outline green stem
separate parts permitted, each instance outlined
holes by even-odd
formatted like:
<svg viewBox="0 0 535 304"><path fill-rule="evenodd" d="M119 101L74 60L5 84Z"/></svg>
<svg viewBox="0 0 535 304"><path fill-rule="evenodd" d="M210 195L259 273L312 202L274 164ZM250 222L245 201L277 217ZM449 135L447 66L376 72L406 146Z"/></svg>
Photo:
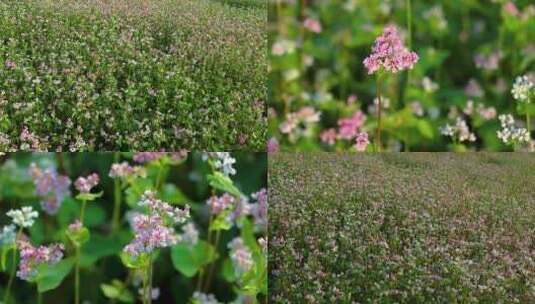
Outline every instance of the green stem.
<svg viewBox="0 0 535 304"><path fill-rule="evenodd" d="M376 105L377 119L377 123L378 123L376 131L375 148L376 153L381 151L381 131L382 127L381 120L381 96L380 94L381 78L378 74L376 82L376 92L378 101Z"/></svg>
<svg viewBox="0 0 535 304"><path fill-rule="evenodd" d="M79 304L80 300L79 287L80 279L79 275L80 261L80 248L77 244L76 246L75 259L76 259L75 270L75 304Z"/></svg>
<svg viewBox="0 0 535 304"><path fill-rule="evenodd" d="M42 294L37 288L37 296L38 304L42 304Z"/></svg>
<svg viewBox="0 0 535 304"><path fill-rule="evenodd" d="M17 233L15 240L15 246L13 247L12 262L10 274L8 284L4 295L4 299L3 304L8 304L9 302L9 298L11 289L13 282L14 277L16 268L16 261L17 253L16 240L18 240L22 232L22 226Z"/></svg>
<svg viewBox="0 0 535 304"><path fill-rule="evenodd" d="M213 274L215 266L215 264L216 263L212 262L209 267L209 270L204 290L207 291L209 290L211 281ZM220 236L220 230L217 230L216 232L214 248L217 250L219 244Z"/></svg>
<svg viewBox="0 0 535 304"><path fill-rule="evenodd" d="M156 191L158 191L160 190L165 179L165 168L164 166L160 164L160 169L159 169L156 181Z"/></svg>
<svg viewBox="0 0 535 304"><path fill-rule="evenodd" d="M412 15L411 0L406 0L406 7L407 19L408 37L408 46L410 50L412 47Z"/></svg>
<svg viewBox="0 0 535 304"><path fill-rule="evenodd" d="M75 248L76 246L75 257L76 260L75 265L75 304L79 304L80 302L80 294L79 290L80 280L80 260L81 250L80 245L75 244ZM87 202L86 200L82 200L82 205L80 213L80 219L79 219L83 227L84 218L85 214L85 210Z"/></svg>
<svg viewBox="0 0 535 304"><path fill-rule="evenodd" d="M111 231L114 232L119 228L120 217L121 197L121 188L120 181L117 177L114 180L114 206L112 218L112 227ZM120 153L116 152L115 154L114 152L114 162L117 163L120 161Z"/></svg>

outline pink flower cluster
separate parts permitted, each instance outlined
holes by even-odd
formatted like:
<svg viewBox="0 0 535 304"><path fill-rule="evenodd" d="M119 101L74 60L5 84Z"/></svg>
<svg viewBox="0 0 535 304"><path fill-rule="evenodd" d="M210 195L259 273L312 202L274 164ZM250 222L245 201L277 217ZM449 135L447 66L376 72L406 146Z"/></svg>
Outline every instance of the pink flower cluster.
<svg viewBox="0 0 535 304"><path fill-rule="evenodd" d="M68 228L69 232L75 233L79 232L82 228L83 227L81 221L77 219L73 223L69 224Z"/></svg>
<svg viewBox="0 0 535 304"><path fill-rule="evenodd" d="M42 198L41 205L42 209L47 213L51 215L56 214L64 199L66 197L70 195L69 187L71 183L71 181L68 176L61 175L51 168L44 170L40 169L35 163L32 163L29 168L29 173L33 180L36 190L36 194Z"/></svg>
<svg viewBox="0 0 535 304"><path fill-rule="evenodd" d="M407 49L403 44L397 29L394 25L389 25L384 30L383 34L377 38L376 37L375 43L372 49L372 54L363 61L364 64L368 71L368 74L372 74L381 69L382 68L387 71L394 73L396 73L404 69L412 69L413 65L417 62L419 58L417 54Z"/></svg>
<svg viewBox="0 0 535 304"><path fill-rule="evenodd" d="M99 182L99 178L98 174L94 173L86 177L79 177L75 182L75 188L82 193L89 193L93 187L97 185Z"/></svg>
<svg viewBox="0 0 535 304"><path fill-rule="evenodd" d="M138 152L133 156L133 160L136 162L140 163L144 163L152 161L158 159L167 155L169 155L172 160L174 161L178 161L183 159L187 157L188 151L186 150L180 150L179 152L175 152L171 153L167 152Z"/></svg>
<svg viewBox="0 0 535 304"><path fill-rule="evenodd" d="M257 202L251 205L250 210L250 214L254 217L256 225L262 228L267 228L268 220L268 200L267 189L263 188L257 192L252 194L251 197Z"/></svg>
<svg viewBox="0 0 535 304"><path fill-rule="evenodd" d="M320 134L320 138L322 142L329 145L333 145L336 141L337 137L339 139L351 140L355 139L356 141L355 148L359 151L364 151L369 143L368 136L367 132L362 132L361 129L364 124L366 117L362 111L356 111L351 117L347 118L342 118L338 120L338 127L339 125L338 133L335 128L330 128L325 130Z"/></svg>
<svg viewBox="0 0 535 304"><path fill-rule="evenodd" d="M225 193L221 196L214 196L210 197L207 201L208 206L210 207L210 212L215 215L219 214L221 212L225 209L235 204L236 202L235 198L231 195L227 193Z"/></svg>
<svg viewBox="0 0 535 304"><path fill-rule="evenodd" d="M238 276L250 270L254 263L253 260L251 251L247 248L241 238L237 237L232 240L228 245L228 247L231 251L230 256L234 266L235 272Z"/></svg>
<svg viewBox="0 0 535 304"><path fill-rule="evenodd" d="M20 259L19 270L17 271L17 275L20 279L30 281L37 275L37 269L40 265L45 264L51 265L60 261L63 257L63 252L64 248L63 244L53 244L49 246L44 246L34 247L25 237L17 241L20 252Z"/></svg>
<svg viewBox="0 0 535 304"><path fill-rule="evenodd" d="M168 204L156 198L154 193L150 191L146 191L137 205L148 208L148 214L143 214L139 213L133 216L132 221L132 227L135 233L135 236L131 243L124 247L123 251L137 257L140 253L150 253L156 248L162 248L171 246L177 243L180 238L174 230L174 225L178 223L184 223L189 217L189 206L186 206L184 209L174 208Z"/></svg>
<svg viewBox="0 0 535 304"><path fill-rule="evenodd" d="M316 33L320 33L322 30L321 23L317 20L310 18L306 18L303 23L303 26L310 31Z"/></svg>
<svg viewBox="0 0 535 304"><path fill-rule="evenodd" d="M126 162L112 164L109 174L110 177L114 178L116 177L123 178L128 176L142 174L143 169L141 167L135 166L131 166L125 161Z"/></svg>

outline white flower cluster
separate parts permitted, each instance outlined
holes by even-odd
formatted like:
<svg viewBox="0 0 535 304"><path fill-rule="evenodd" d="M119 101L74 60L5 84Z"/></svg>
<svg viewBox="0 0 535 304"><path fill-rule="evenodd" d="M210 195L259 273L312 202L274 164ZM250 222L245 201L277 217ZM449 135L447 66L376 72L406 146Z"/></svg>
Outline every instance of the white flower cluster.
<svg viewBox="0 0 535 304"><path fill-rule="evenodd" d="M23 208L15 210L11 210L7 212L7 216L11 217L13 221L13 223L21 227L31 227L38 216L38 212L34 211L32 207L23 207Z"/></svg>
<svg viewBox="0 0 535 304"><path fill-rule="evenodd" d="M515 82L511 91L512 94L514 99L518 101L530 103L530 97L533 93L534 83L528 78L527 74L522 76L518 76L515 81Z"/></svg>
<svg viewBox="0 0 535 304"><path fill-rule="evenodd" d="M205 161L212 157L213 161L213 164L217 170L221 170L223 174L227 176L236 174L236 169L232 166L236 163L236 159L231 156L229 152L209 152L202 155L202 159Z"/></svg>
<svg viewBox="0 0 535 304"><path fill-rule="evenodd" d="M457 116L456 124L452 126L447 124L439 129L442 135L448 136L453 138L457 138L461 142L467 141L471 142L475 142L476 138L475 134L471 132L465 120Z"/></svg>
<svg viewBox="0 0 535 304"><path fill-rule="evenodd" d="M16 236L15 229L16 229L15 225L10 225L4 226L2 232L0 232L0 245L6 245L13 244L15 240Z"/></svg>
<svg viewBox="0 0 535 304"><path fill-rule="evenodd" d="M498 138L502 140L506 144L514 144L528 142L530 141L530 136L527 129L518 127L515 124L515 120L511 114L503 114L498 117L499 118L502 129L497 131Z"/></svg>

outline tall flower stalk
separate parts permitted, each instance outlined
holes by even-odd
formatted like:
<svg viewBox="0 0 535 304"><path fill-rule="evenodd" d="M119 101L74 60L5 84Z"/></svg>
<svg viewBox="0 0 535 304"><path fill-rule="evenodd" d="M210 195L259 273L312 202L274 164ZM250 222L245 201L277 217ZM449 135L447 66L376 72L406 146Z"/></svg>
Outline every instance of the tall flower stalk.
<svg viewBox="0 0 535 304"><path fill-rule="evenodd" d="M377 73L377 118L378 122L375 143L376 151L382 150L381 139L381 102L380 89L382 77L384 73L390 73L394 74L405 69L412 69L413 65L417 62L419 58L417 54L406 48L403 44L397 28L391 24L385 27L382 35L376 38L371 54L362 62L367 69L369 75Z"/></svg>
<svg viewBox="0 0 535 304"><path fill-rule="evenodd" d="M79 219L69 226L68 231L68 235L75 247L75 304L80 304L80 264L81 248L83 244L89 240L89 230L83 226L86 206L88 201L92 201L101 196L102 193L95 194L91 193L91 189L99 183L99 176L95 173L94 173L86 177L79 177L75 183L75 188L80 192L76 198L82 202Z"/></svg>

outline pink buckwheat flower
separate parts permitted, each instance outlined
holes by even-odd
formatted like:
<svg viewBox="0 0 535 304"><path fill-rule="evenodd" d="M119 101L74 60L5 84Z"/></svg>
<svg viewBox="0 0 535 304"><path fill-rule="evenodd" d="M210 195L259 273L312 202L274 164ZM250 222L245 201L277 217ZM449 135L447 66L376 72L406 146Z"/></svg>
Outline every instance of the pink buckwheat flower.
<svg viewBox="0 0 535 304"><path fill-rule="evenodd" d="M167 203L160 200L155 197L155 193L150 191L146 191L137 205L148 208L148 214L136 213L131 220L133 229L135 233L134 239L130 243L124 247L123 251L133 256L137 256L142 253L149 253L158 248L162 248L171 246L177 243L182 238L174 231L174 225L183 223L190 217L188 204L184 209L174 208Z"/></svg>
<svg viewBox="0 0 535 304"><path fill-rule="evenodd" d="M251 197L257 202L250 205L250 214L254 217L255 221L255 225L261 229L267 228L268 222L268 196L267 191L264 187L257 192L252 194Z"/></svg>
<svg viewBox="0 0 535 304"><path fill-rule="evenodd" d="M42 246L36 247L32 246L28 239L24 237L17 241L17 244L20 251L20 258L19 269L16 276L23 280L30 281L37 275L39 266L43 264L52 265L60 261L63 258L64 244L53 244L49 246Z"/></svg>
<svg viewBox="0 0 535 304"><path fill-rule="evenodd" d="M90 175L84 178L85 177L79 177L75 182L75 188L82 193L89 193L93 187L97 185L99 182L99 178L98 174L94 173Z"/></svg>
<svg viewBox="0 0 535 304"><path fill-rule="evenodd" d="M364 132L362 132L357 135L356 140L355 149L360 152L365 151L367 146L369 143L368 133Z"/></svg>
<svg viewBox="0 0 535 304"><path fill-rule="evenodd" d="M325 130L320 134L320 138L322 142L328 145L334 145L337 137L337 133L335 129L334 128L330 128Z"/></svg>
<svg viewBox="0 0 535 304"><path fill-rule="evenodd" d="M245 245L242 238L236 237L226 246L231 250L230 257L234 267L235 273L239 276L244 273L250 270L254 263L251 252Z"/></svg>
<svg viewBox="0 0 535 304"><path fill-rule="evenodd" d="M346 139L350 140L356 137L360 128L361 128L365 121L366 117L361 111L356 111L351 117L347 118L343 118L338 120L339 129L338 133L338 137L342 139Z"/></svg>
<svg viewBox="0 0 535 304"><path fill-rule="evenodd" d="M515 4L511 1L508 1L508 2L504 4L503 9L506 13L512 16L517 16L519 15L519 11Z"/></svg>
<svg viewBox="0 0 535 304"><path fill-rule="evenodd" d="M234 205L236 202L235 198L227 193L224 193L223 195L219 197L215 196L210 197L207 201L208 206L210 207L210 211L211 213L216 215L218 214L225 209L229 207Z"/></svg>
<svg viewBox="0 0 535 304"><path fill-rule="evenodd" d="M279 144L278 140L274 137L273 137L269 139L267 143L267 152L270 153L274 153L278 151L279 149Z"/></svg>
<svg viewBox="0 0 535 304"><path fill-rule="evenodd" d="M161 151L163 152L138 152L134 154L133 160L138 163L144 163L152 161L168 155L173 161L179 161L187 157L189 151L185 150L181 150L178 152L172 152L174 153L167 152Z"/></svg>
<svg viewBox="0 0 535 304"><path fill-rule="evenodd" d="M384 30L383 34L376 39L373 47L372 48L372 52L363 62L368 71L368 74L372 74L381 69L381 68L389 72L396 73L405 69L412 69L413 65L420 59L416 53L408 50L403 44L397 29L394 25L389 25Z"/></svg>
<svg viewBox="0 0 535 304"><path fill-rule="evenodd" d="M42 199L41 204L42 210L51 215L56 214L64 199L70 195L69 187L71 183L71 181L68 176L61 175L51 168L44 170L40 169L35 163L32 163L29 168L29 174L32 178L36 189L36 194Z"/></svg>
<svg viewBox="0 0 535 304"><path fill-rule="evenodd" d="M306 18L303 23L304 27L306 28L310 31L316 33L320 33L322 30L321 23L318 21L314 19L310 18Z"/></svg>

